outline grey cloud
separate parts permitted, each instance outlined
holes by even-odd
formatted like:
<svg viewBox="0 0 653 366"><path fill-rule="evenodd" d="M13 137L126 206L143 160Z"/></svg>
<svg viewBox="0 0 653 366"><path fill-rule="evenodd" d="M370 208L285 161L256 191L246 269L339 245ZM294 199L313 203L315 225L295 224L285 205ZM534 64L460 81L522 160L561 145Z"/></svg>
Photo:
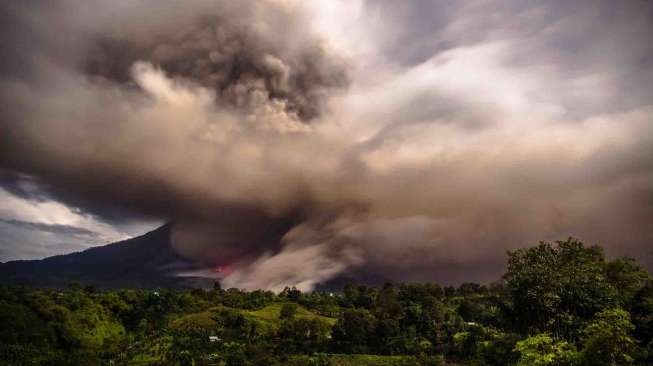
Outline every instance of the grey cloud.
<svg viewBox="0 0 653 366"><path fill-rule="evenodd" d="M650 66L645 41L653 22L640 14L648 5L628 6L602 28L605 18L583 3L568 6L519 3L457 3L444 7L422 3L373 3L367 9L390 21L380 43L383 57L368 70L356 69L357 60L344 60L310 28L311 21L300 2L99 2L79 7L80 16L63 11L74 3L63 1L53 8L13 8L24 19L39 19L58 29L74 30L75 45L25 20L19 34L30 31L50 45L43 51L14 33L2 37L33 64L28 72L9 65L0 84L0 103L7 108L0 121L7 142L0 145L0 167L22 173L6 180L14 193L35 196L25 183L37 178L55 198L98 215L158 218L177 222L172 236L175 249L205 266L226 265L234 270L224 279L233 286L277 288L283 284L311 287L353 267L399 280L438 280L449 284L469 279L491 281L502 273L505 250L572 235L607 247L609 255L645 255L653 234L648 227L653 216L651 146ZM622 86L629 85L633 93L623 93Z"/></svg>
<svg viewBox="0 0 653 366"><path fill-rule="evenodd" d="M650 41L653 25L650 20L653 15L653 4L648 1L634 1L623 3L611 1L577 1L536 3L513 0L515 1L450 2L444 3L423 1L407 2L368 2L370 10L380 14L395 41L383 47L383 54L389 63L401 60L403 65L416 65L440 53L460 47L467 47L494 42L510 42L515 45L505 60L514 71L534 69L544 70L565 83L542 85L540 93L543 97L565 95L564 107L569 116L581 118L600 113L611 113L647 105L653 98L653 89L647 86L653 82L653 46Z"/></svg>
<svg viewBox="0 0 653 366"><path fill-rule="evenodd" d="M23 198L28 201L39 202L65 202L70 209L83 215L91 217L116 226L130 226L130 223L136 222L148 219L156 218L156 215L145 215L141 213L136 213L117 205L113 205L106 203L98 202L86 198L87 193L79 190L70 191L64 188L70 183L57 181L55 177L50 177L51 181L50 183L36 176L11 169L4 169L0 168L0 188L8 192L17 197Z"/></svg>
<svg viewBox="0 0 653 366"><path fill-rule="evenodd" d="M43 183L37 178L33 176L15 171L6 169L0 169L0 188L1 188L16 196L34 201L45 201L53 198L42 187Z"/></svg>
<svg viewBox="0 0 653 366"><path fill-rule="evenodd" d="M9 223L0 220L0 229L2 233L0 236L0 261L4 261L30 259L40 259L48 256L69 253L85 249L92 245L96 244L91 236L70 234L66 233L47 231L28 225Z"/></svg>
<svg viewBox="0 0 653 366"><path fill-rule="evenodd" d="M65 235L82 236L88 238L95 238L99 236L99 234L84 228L68 225L54 224L50 224L24 221L12 219L6 219L0 218L0 222L11 225L23 228L57 234Z"/></svg>
<svg viewBox="0 0 653 366"><path fill-rule="evenodd" d="M460 6L459 2L442 2L424 1L400 2L388 0L380 1L366 1L366 6L370 14L380 17L389 30L379 46L390 61L405 65L414 65L426 61L438 52L455 47L457 43L452 39L448 39L444 33Z"/></svg>

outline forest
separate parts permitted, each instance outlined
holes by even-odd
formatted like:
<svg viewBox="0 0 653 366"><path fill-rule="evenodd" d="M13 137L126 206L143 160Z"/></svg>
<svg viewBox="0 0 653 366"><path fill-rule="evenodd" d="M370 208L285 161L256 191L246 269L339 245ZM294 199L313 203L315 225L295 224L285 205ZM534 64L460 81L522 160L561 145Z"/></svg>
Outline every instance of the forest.
<svg viewBox="0 0 653 366"><path fill-rule="evenodd" d="M457 287L426 283L387 283L382 286L348 285L338 292L315 291L306 294L294 288L287 288L279 294L262 290L247 292L233 288L223 289L218 282L212 289L101 289L75 282L64 289L41 289L12 286L0 286L0 360L2 365L216 365L233 366L266 365L326 366L419 365L653 365L653 283L650 275L634 259L618 258L609 261L599 246L588 246L571 238L553 243L542 242L535 246L508 252L506 273L492 284L464 283Z"/></svg>

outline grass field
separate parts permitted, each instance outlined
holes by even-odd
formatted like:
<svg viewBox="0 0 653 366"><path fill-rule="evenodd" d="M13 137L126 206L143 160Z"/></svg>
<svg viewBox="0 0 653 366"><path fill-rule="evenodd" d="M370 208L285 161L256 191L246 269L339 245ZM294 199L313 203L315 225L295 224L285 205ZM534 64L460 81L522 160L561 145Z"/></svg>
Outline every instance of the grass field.
<svg viewBox="0 0 653 366"><path fill-rule="evenodd" d="M259 310L251 311L243 311L243 315L252 319L270 323L277 326L280 321L280 313L284 303L273 303ZM303 307L298 305L295 315L296 318L305 319L319 319L325 322L331 326L335 325L336 319L319 315L314 313Z"/></svg>
<svg viewBox="0 0 653 366"><path fill-rule="evenodd" d="M214 319L218 311L226 307L215 307L206 311L184 315L173 320L171 324L172 328L182 329L194 327L205 328L211 328L217 325ZM280 313L284 303L274 303L258 310L252 310L232 309L240 312L245 317L256 322L266 328L276 328L281 324ZM319 315L312 312L298 304L295 316L296 318L305 319L320 319L331 326L335 324L336 319Z"/></svg>
<svg viewBox="0 0 653 366"><path fill-rule="evenodd" d="M369 355L331 355L329 358L329 362L330 366L394 366L413 365L414 363L413 358L408 356L391 356Z"/></svg>
<svg viewBox="0 0 653 366"><path fill-rule="evenodd" d="M206 311L184 315L183 315L171 321L171 328L175 329L202 328L211 328L216 327L217 323L214 319L216 313L221 307L216 307Z"/></svg>

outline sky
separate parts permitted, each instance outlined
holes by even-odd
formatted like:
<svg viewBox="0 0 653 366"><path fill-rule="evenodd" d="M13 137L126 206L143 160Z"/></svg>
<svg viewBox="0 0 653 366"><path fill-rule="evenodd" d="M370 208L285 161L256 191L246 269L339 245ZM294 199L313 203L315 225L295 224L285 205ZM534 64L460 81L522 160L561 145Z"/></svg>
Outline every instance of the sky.
<svg viewBox="0 0 653 366"><path fill-rule="evenodd" d="M305 290L351 270L363 271L399 281L490 282L499 278L505 269L506 251L572 236L604 247L608 257L631 256L653 270L653 1L301 1L297 0L231 1L187 0L45 1L32 0L0 4L0 261L45 258L139 235L173 221L172 248L202 268L226 267L224 286L278 290L289 284Z"/></svg>

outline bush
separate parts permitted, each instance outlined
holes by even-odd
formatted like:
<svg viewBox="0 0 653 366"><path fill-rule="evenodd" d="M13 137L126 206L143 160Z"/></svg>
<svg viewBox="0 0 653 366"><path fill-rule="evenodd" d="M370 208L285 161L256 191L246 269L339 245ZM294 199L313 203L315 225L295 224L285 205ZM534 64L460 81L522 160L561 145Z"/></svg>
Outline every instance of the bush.
<svg viewBox="0 0 653 366"><path fill-rule="evenodd" d="M520 354L517 366L562 366L573 365L576 361L577 353L573 346L565 341L555 341L546 333L542 333L517 342L514 351Z"/></svg>
<svg viewBox="0 0 653 366"><path fill-rule="evenodd" d="M584 329L582 341L583 345L582 354L585 365L603 365L610 366L631 364L633 361L632 353L635 346L635 342L631 335L634 327L630 320L630 314L624 310L619 308L612 308L600 312L590 324Z"/></svg>
<svg viewBox="0 0 653 366"><path fill-rule="evenodd" d="M280 316L278 316L282 319L286 319L293 318L295 315L297 311L298 306L294 303L284 303L280 311Z"/></svg>

